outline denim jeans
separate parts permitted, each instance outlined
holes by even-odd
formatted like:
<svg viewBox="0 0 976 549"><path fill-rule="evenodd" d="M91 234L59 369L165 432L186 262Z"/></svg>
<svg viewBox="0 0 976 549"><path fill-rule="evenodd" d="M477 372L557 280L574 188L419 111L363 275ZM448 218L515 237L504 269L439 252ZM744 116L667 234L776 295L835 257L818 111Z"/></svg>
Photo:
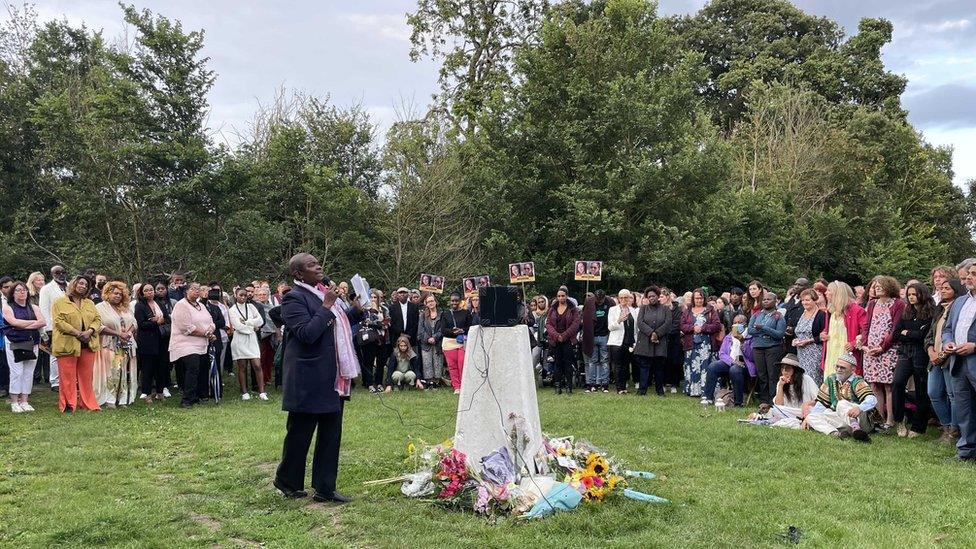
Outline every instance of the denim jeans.
<svg viewBox="0 0 976 549"><path fill-rule="evenodd" d="M609 384L609 362L607 342L608 342L608 336L594 336L592 355L587 358L586 380L589 385L604 386Z"/></svg>
<svg viewBox="0 0 976 549"><path fill-rule="evenodd" d="M744 392L746 371L744 365L736 364L730 366L719 360L712 362L706 366L706 379L704 389L704 396L710 400L714 399L714 395L717 382L719 376L728 375L731 382L733 394L733 401L735 405L742 405Z"/></svg>
<svg viewBox="0 0 976 549"><path fill-rule="evenodd" d="M956 426L955 414L953 410L954 406L954 395L952 378L948 367L934 366L928 371L928 394L933 408L940 422L944 426Z"/></svg>

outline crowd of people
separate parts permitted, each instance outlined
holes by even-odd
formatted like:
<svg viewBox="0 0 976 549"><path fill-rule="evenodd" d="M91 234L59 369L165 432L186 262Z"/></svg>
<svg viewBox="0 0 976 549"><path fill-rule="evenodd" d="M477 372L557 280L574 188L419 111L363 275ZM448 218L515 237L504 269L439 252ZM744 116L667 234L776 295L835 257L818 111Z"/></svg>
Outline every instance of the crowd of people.
<svg viewBox="0 0 976 549"><path fill-rule="evenodd" d="M822 432L835 437L870 441L870 432L891 432L914 439L933 426L941 431L939 441L957 444L959 459L976 459L976 425L970 419L976 387L976 260L968 259L956 266L936 266L927 282L878 275L863 286L800 278L780 296L758 280L722 292L704 286L679 295L662 285L607 294L602 289L575 299L564 285L551 297L539 295L526 300L521 319L527 325L540 386L552 385L558 395L574 391L646 395L651 388L659 395L682 393L706 406L758 407L749 417L753 422ZM30 397L35 380L46 381L59 393L60 410L112 408L169 398L178 390L183 408L222 397L224 375L236 377L241 400L268 400L268 389L281 385L282 343L290 336L279 306L292 283L271 284L260 280L227 288L221 283L188 281L181 275L129 284L86 269L68 280L64 266L55 265L49 282L37 271L24 282L2 277L4 351L0 365L0 390L8 393L13 413L33 412ZM334 288L344 309L358 311L350 328L362 387L371 392L447 387L459 393L468 331L480 322L479 299L452 292L444 302L437 295L400 286L387 301L379 289L363 300L343 281Z"/></svg>

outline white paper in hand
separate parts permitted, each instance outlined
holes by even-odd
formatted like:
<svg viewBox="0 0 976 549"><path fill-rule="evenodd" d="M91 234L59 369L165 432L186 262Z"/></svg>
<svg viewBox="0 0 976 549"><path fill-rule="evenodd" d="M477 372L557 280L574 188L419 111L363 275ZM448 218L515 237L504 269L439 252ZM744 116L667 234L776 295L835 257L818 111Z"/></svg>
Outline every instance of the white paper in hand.
<svg viewBox="0 0 976 549"><path fill-rule="evenodd" d="M352 277L350 281L360 303L364 307L368 307L371 300L371 290L366 279L362 278L358 273Z"/></svg>

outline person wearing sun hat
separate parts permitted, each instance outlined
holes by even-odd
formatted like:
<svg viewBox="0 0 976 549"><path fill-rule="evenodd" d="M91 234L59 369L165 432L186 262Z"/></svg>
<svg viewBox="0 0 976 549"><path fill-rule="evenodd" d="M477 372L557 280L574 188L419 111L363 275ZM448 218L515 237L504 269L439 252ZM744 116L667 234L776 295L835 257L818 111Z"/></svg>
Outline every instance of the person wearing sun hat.
<svg viewBox="0 0 976 549"><path fill-rule="evenodd" d="M847 438L853 436L857 441L870 442L869 432L873 428L867 413L877 406L877 400L867 382L861 377L853 373L858 361L851 353L843 353L837 361L834 372L825 379L819 390L816 403L803 421L803 426L837 438Z"/></svg>
<svg viewBox="0 0 976 549"><path fill-rule="evenodd" d="M777 364L781 370L781 374L778 380L773 401L772 411L773 425L797 429L800 428L800 422L814 405L816 401L818 390L816 383L804 370L795 354L789 352Z"/></svg>

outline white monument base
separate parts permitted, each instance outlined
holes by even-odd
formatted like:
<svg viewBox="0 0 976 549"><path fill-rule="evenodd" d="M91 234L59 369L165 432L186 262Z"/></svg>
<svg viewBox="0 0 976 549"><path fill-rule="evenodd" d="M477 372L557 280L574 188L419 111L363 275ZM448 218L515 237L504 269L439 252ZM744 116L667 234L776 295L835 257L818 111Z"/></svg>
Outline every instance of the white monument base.
<svg viewBox="0 0 976 549"><path fill-rule="evenodd" d="M466 455L470 466L479 471L483 456L507 446L518 471L525 469L531 476L538 473L534 458L542 449L542 434L537 401L532 356L527 325L512 327L471 327L465 347L465 355L457 416L454 446Z"/></svg>

